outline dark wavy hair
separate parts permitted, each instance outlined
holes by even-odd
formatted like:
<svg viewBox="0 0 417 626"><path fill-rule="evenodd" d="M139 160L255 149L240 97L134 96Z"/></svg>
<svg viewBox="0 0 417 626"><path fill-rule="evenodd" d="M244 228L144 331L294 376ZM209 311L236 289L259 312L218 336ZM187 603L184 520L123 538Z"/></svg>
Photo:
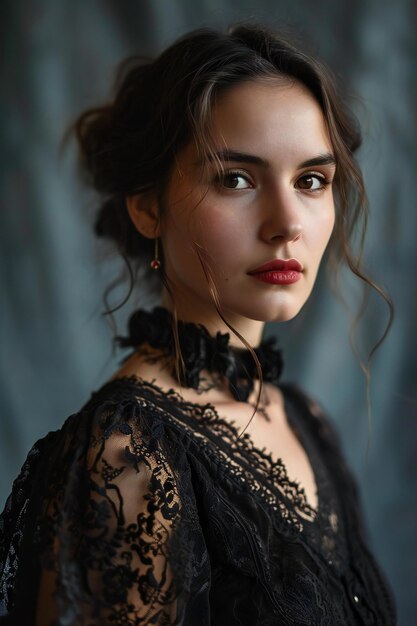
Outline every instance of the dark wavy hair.
<svg viewBox="0 0 417 626"><path fill-rule="evenodd" d="M361 260L368 215L368 207L362 175L354 156L361 143L361 133L356 119L347 108L332 74L317 58L303 51L288 39L260 25L245 24L232 27L226 33L204 28L194 31L179 39L153 61L135 56L129 58L120 65L113 98L108 104L88 110L79 117L73 126L79 146L81 167L88 180L100 194L102 201L95 224L95 234L113 240L125 261L130 277L129 295L119 306L123 306L133 289L138 269L148 268L153 252L153 241L141 235L131 221L126 208L126 196L153 189L162 197L177 154L192 140L203 154L213 153L213 143L210 131L211 113L216 96L242 82L260 79L280 78L301 83L311 92L323 111L337 164L334 182L336 219L329 247L329 260L336 268L344 264L367 286L376 290L388 304L390 311L389 321L382 336L370 352L369 359L385 337L392 322L393 310L391 300L379 286L363 273ZM253 354L262 383L262 374L256 356L246 341L227 321L222 312L216 289L202 254L196 249L206 277L212 299L221 318ZM176 367L179 378L182 360L177 335L175 299L164 271L163 261L159 276L174 300L173 330L177 351ZM165 203L160 202L161 219Z"/></svg>

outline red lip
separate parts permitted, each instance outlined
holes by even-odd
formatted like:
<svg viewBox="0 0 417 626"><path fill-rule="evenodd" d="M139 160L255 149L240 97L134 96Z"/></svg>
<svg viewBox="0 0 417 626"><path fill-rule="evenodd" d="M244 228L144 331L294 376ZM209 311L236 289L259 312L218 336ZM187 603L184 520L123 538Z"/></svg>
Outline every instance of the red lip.
<svg viewBox="0 0 417 626"><path fill-rule="evenodd" d="M247 273L252 274L267 271L277 271L294 270L299 272L303 271L303 267L297 259L292 258L288 260L276 259L271 261L252 270Z"/></svg>

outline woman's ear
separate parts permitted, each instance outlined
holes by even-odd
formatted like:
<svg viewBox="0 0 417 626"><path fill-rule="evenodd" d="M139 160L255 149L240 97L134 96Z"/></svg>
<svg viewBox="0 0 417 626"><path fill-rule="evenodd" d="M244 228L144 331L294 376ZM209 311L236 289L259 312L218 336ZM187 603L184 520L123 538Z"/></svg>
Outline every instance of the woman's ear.
<svg viewBox="0 0 417 626"><path fill-rule="evenodd" d="M160 236L160 227L158 206L157 195L152 191L147 191L126 197L127 210L132 221L137 230L145 237L153 239Z"/></svg>

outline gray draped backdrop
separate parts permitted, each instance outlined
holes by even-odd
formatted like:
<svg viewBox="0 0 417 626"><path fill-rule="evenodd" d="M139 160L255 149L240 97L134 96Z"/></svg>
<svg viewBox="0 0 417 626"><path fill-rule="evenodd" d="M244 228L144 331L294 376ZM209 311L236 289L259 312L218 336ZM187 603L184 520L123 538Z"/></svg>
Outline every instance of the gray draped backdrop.
<svg viewBox="0 0 417 626"><path fill-rule="evenodd" d="M371 390L372 430L369 455L366 451L369 438L365 380L347 339L351 317L329 290L324 272L311 299L299 317L288 324L267 326L267 334L277 333L285 351L286 379L295 380L322 403L339 428L346 456L359 481L373 549L395 591L402 626L417 625L417 557L415 545L417 499L416 340L416 260L417 210L413 184L416 168L416 3L379 0L260 0L256 2L211 0L115 0L59 1L14 0L1 2L2 133L1 272L2 279L0 395L1 399L0 494L2 503L33 441L56 427L111 375L124 354L112 354L110 325L101 315L103 290L121 269L116 258L106 256L91 232L96 198L76 180L73 147L60 157L58 150L63 131L77 113L107 97L117 62L130 53L155 54L186 30L205 25L223 26L238 20L254 19L295 32L319 53L359 96L356 107L363 125L365 142L360 154L370 198L371 212L366 259L373 276L390 292L396 304L396 319L389 337L373 361ZM361 346L371 345L385 324L386 310L375 297L357 336ZM352 303L354 283L347 276L340 291ZM134 300L116 317L121 332Z"/></svg>

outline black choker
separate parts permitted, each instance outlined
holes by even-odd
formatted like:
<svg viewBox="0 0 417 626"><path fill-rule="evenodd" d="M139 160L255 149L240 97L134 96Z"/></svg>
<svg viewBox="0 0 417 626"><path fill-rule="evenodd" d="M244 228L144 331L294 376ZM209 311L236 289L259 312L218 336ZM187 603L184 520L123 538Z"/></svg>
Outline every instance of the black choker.
<svg viewBox="0 0 417 626"><path fill-rule="evenodd" d="M246 401L253 390L253 380L259 378L255 362L249 350L229 346L230 333L222 334L219 330L213 338L204 326L189 322L178 321L178 334L182 355L186 368L185 379L178 381L174 367L171 373L180 384L201 391L200 375L203 369L227 378L230 391L237 401ZM171 357L176 353L172 329L172 315L166 308L159 306L150 311L138 310L132 314L129 320L129 335L125 337L116 337L117 341L121 347L138 347L144 344L163 351L163 354ZM260 362L264 382L278 384L283 365L281 352L275 345L276 339L272 337L263 341L254 351Z"/></svg>

